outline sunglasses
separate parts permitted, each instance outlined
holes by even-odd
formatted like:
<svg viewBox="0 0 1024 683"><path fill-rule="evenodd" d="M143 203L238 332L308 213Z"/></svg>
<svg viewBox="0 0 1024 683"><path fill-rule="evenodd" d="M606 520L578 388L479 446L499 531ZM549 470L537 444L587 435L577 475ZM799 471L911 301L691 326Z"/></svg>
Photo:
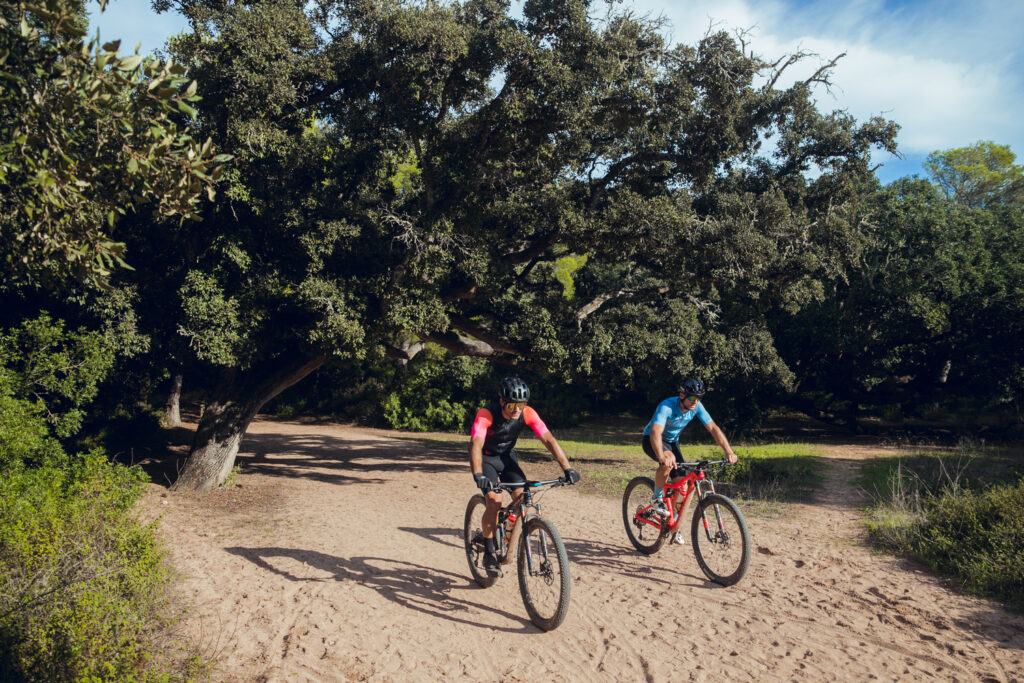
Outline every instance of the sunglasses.
<svg viewBox="0 0 1024 683"><path fill-rule="evenodd" d="M694 402L698 402L700 399L700 397L694 395L684 396L684 401Z"/></svg>
<svg viewBox="0 0 1024 683"><path fill-rule="evenodd" d="M520 410L525 409L527 402L505 402L505 407L510 411Z"/></svg>

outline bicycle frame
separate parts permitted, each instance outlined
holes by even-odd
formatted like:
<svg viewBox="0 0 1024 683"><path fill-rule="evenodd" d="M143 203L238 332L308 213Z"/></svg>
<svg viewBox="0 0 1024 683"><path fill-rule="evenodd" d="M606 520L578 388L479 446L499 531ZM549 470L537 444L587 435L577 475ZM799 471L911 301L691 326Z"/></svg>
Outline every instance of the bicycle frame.
<svg viewBox="0 0 1024 683"><path fill-rule="evenodd" d="M528 481L520 483L497 483L497 489L509 492L512 498L508 505L502 507L499 511L499 525L496 531L496 537L499 533L503 536L504 544L504 554L498 558L499 564L503 566L510 564L513 557L513 549L517 547L527 517L540 516L540 504L533 500L533 490L547 485L554 487L564 485L564 481L560 479L542 481ZM508 531L502 523L508 514L517 514L512 530ZM528 556L527 560L531 573L533 573L533 563L529 548L527 547ZM512 490L523 488L522 493L517 496L511 494ZM531 508L534 513L528 513Z"/></svg>
<svg viewBox="0 0 1024 683"><path fill-rule="evenodd" d="M681 469L692 470L674 482L666 484L664 498L671 514L664 525L656 515L654 520L643 514L651 509L650 505L636 514L636 520L656 528L666 528L669 533L675 531L692 494L696 491L698 501L715 492L713 481L707 477L704 468L709 465L718 464L724 461L710 462L703 461L692 463L679 463L670 475L670 482L673 475ZM705 533L710 537L710 531L706 515L702 514ZM720 513L716 514L717 522L720 531L724 529ZM703 487L706 483L709 490L705 491ZM678 502L681 495L682 501Z"/></svg>

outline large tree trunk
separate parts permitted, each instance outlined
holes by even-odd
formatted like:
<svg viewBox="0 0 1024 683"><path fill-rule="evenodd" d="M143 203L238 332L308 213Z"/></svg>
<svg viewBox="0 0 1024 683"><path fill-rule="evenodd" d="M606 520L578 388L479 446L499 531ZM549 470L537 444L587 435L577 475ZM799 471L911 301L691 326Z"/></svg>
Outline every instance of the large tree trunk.
<svg viewBox="0 0 1024 683"><path fill-rule="evenodd" d="M180 373L174 375L172 379L171 388L165 408L164 421L165 426L172 427L177 427L181 426L180 407L180 399L183 381L183 377Z"/></svg>
<svg viewBox="0 0 1024 683"><path fill-rule="evenodd" d="M227 371L212 401L208 403L195 433L189 457L177 480L171 488L175 490L206 490L221 485L231 472L242 439L251 421L265 403L282 391L310 374L326 361L326 354L274 360L245 371Z"/></svg>

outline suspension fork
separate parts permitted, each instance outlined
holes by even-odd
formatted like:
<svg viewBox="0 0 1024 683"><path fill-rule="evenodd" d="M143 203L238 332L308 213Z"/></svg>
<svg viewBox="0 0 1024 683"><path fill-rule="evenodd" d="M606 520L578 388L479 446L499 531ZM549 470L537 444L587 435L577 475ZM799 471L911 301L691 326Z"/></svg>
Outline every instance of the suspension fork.
<svg viewBox="0 0 1024 683"><path fill-rule="evenodd" d="M714 482L709 479L702 479L695 482L698 494L698 505L701 505L701 513L705 533L709 541L712 539L708 522L706 508L701 504L705 498L709 493L704 491L701 485L702 482L706 484L710 490L710 494L715 494ZM716 523L720 533L725 533L724 522L723 517L720 513L719 507L717 503L713 505Z"/></svg>
<svg viewBox="0 0 1024 683"><path fill-rule="evenodd" d="M540 505L533 502L528 490L524 492L524 498L521 505L522 513L513 534L518 542L519 532L523 531L520 524L525 525L527 518L526 512L528 508L533 508L538 516L540 512ZM534 564L534 555L530 543L524 543L524 551L526 555L526 563L528 574L532 576L538 574ZM543 529L540 530L542 562L549 563L548 548L548 544L545 539L545 533Z"/></svg>

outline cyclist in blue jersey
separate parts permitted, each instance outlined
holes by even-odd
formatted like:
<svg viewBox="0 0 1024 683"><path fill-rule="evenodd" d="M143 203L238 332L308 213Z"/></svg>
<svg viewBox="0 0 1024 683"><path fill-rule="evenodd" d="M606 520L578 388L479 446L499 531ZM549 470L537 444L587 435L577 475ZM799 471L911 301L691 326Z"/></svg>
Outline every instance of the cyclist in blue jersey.
<svg viewBox="0 0 1024 683"><path fill-rule="evenodd" d="M659 514L669 517L669 511L663 501L664 487L675 464L683 461L678 442L680 433L694 417L698 418L724 452L730 463L735 463L737 458L723 432L714 422L701 401L706 391L704 383L698 379L688 378L678 384L678 396L667 398L659 403L650 422L645 426L642 444L644 452L659 464L656 474L652 503ZM677 534L676 542L682 543L683 535Z"/></svg>

